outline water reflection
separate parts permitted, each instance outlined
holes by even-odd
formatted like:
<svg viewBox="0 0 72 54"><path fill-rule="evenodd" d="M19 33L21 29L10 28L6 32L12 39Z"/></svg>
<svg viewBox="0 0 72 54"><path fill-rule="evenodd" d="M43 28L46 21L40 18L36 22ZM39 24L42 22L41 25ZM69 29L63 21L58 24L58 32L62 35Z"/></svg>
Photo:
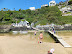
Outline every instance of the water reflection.
<svg viewBox="0 0 72 54"><path fill-rule="evenodd" d="M29 32L27 31L13 31L12 30L13 34L19 34L17 33L22 34L27 34Z"/></svg>
<svg viewBox="0 0 72 54"><path fill-rule="evenodd" d="M18 36L24 39L31 40L38 40L38 39L40 32L37 32L36 36L35 37L34 32L29 32L25 34L19 34L21 33L13 34L12 32L10 33L0 33L0 36L7 36L14 37ZM43 32L43 37L44 37L43 41L45 42L49 42L52 43L50 42L54 43L55 42L50 36L48 33Z"/></svg>

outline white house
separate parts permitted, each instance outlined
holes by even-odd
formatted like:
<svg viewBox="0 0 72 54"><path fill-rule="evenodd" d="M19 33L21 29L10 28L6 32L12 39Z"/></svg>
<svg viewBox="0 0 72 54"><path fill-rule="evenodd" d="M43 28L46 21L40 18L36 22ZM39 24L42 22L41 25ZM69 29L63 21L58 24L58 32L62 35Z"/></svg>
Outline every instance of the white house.
<svg viewBox="0 0 72 54"><path fill-rule="evenodd" d="M28 9L32 10L35 10L35 7L31 7Z"/></svg>
<svg viewBox="0 0 72 54"><path fill-rule="evenodd" d="M29 22L25 20L26 21L22 21L18 23L13 23L12 26L16 27L20 27L27 26L25 27L30 28Z"/></svg>
<svg viewBox="0 0 72 54"><path fill-rule="evenodd" d="M56 4L56 2L52 0L52 1L49 2L49 6L55 6Z"/></svg>
<svg viewBox="0 0 72 54"><path fill-rule="evenodd" d="M41 7L45 7L49 5L47 4L43 5L41 5Z"/></svg>

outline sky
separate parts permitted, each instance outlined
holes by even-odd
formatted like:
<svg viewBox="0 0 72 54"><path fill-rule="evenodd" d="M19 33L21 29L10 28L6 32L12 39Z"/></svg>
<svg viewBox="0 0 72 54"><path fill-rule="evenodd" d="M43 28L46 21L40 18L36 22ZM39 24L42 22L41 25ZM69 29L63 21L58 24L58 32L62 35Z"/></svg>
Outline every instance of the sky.
<svg viewBox="0 0 72 54"><path fill-rule="evenodd" d="M25 10L28 9L30 8L28 7L35 7L36 9L41 8L41 5L46 4L50 4L48 3L52 0L0 0L0 10L3 8L7 8L11 10L14 10L15 7L15 10L19 10L20 8ZM66 1L64 0L55 0L57 4L58 3L61 1Z"/></svg>

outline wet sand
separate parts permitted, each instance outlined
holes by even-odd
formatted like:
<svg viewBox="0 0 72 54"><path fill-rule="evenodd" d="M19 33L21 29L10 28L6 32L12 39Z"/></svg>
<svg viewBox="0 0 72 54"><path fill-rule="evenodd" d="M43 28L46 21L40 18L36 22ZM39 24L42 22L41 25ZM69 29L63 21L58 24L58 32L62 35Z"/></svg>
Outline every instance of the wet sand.
<svg viewBox="0 0 72 54"><path fill-rule="evenodd" d="M20 36L12 37L11 35L11 37L7 35L8 36L0 36L0 54L47 54L47 50L48 51L52 48L56 49L55 50L55 52L53 53L58 54L70 54L67 48L66 50L62 45L58 43L54 43L44 42L40 44L39 45L37 40L31 40L27 37L29 37L29 35L25 36L26 37Z"/></svg>

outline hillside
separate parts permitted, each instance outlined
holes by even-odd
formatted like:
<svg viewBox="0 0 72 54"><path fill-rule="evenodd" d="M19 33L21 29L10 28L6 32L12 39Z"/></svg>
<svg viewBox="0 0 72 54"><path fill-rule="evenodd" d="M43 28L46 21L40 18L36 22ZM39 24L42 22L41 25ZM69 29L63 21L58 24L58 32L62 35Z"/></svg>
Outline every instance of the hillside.
<svg viewBox="0 0 72 54"><path fill-rule="evenodd" d="M19 11L13 10L15 11L9 11L11 10L5 11L1 10L0 13L0 24L11 24L17 22L15 21L20 22L21 20L25 20L24 19L30 22L31 24L32 22L35 23L36 25L39 24L44 25L48 23L51 24L49 23L59 24L63 25L61 24L67 24L72 23L71 19L72 19L71 17L72 17L72 16L67 16L67 17L62 16L62 14L60 10L59 10L57 6L52 6L54 7L43 7L39 9L34 10L36 11L31 11L30 9L24 10L19 9ZM5 9L4 8L4 10L5 10Z"/></svg>

